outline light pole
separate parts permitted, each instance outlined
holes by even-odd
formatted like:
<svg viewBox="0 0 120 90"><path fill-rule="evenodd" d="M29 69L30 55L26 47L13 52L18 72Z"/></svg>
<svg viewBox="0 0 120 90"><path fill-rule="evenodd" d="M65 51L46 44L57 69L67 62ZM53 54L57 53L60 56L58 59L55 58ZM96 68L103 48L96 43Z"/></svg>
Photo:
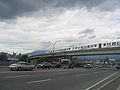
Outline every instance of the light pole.
<svg viewBox="0 0 120 90"><path fill-rule="evenodd" d="M58 40L54 42L53 47L53 59L54 61L55 51L55 46L57 42L61 42L61 40Z"/></svg>

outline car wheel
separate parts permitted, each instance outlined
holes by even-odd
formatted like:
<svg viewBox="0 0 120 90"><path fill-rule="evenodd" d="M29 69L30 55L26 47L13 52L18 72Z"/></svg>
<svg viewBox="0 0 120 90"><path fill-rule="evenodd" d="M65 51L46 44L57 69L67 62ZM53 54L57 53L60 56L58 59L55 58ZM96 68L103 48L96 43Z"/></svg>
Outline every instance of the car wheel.
<svg viewBox="0 0 120 90"><path fill-rule="evenodd" d="M14 69L11 69L12 72Z"/></svg>
<svg viewBox="0 0 120 90"><path fill-rule="evenodd" d="M38 70L40 67L37 67Z"/></svg>
<svg viewBox="0 0 120 90"><path fill-rule="evenodd" d="M23 69L20 67L17 68L18 72L19 71Z"/></svg>

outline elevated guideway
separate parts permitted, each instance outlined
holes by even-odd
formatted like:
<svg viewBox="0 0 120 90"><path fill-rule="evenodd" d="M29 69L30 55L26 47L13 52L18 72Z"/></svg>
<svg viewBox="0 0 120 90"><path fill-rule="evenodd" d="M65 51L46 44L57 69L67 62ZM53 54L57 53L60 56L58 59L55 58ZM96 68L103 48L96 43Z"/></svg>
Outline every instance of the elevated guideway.
<svg viewBox="0 0 120 90"><path fill-rule="evenodd" d="M36 59L42 57L51 57L56 56L57 57L70 56L82 56L87 55L85 56L90 55L105 55L110 54L108 55L112 54L116 54L114 55L119 54L120 56L120 47L116 47L112 48L103 48L91 49L81 50L67 51L63 52L59 52L52 54L54 53L42 54L40 55L30 56L30 59Z"/></svg>

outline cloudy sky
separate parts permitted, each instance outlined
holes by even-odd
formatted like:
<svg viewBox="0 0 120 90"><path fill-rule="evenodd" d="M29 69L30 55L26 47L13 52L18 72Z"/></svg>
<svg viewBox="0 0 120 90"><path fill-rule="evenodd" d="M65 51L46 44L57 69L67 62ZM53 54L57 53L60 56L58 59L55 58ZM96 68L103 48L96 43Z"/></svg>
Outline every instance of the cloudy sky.
<svg viewBox="0 0 120 90"><path fill-rule="evenodd" d="M9 52L9 53L13 52L22 53L30 52L36 50L51 50L55 41L60 40L62 41L56 44L56 49L61 48L67 47L78 46L82 44L86 44L102 42L106 42L120 40L120 0L0 0L0 51Z"/></svg>

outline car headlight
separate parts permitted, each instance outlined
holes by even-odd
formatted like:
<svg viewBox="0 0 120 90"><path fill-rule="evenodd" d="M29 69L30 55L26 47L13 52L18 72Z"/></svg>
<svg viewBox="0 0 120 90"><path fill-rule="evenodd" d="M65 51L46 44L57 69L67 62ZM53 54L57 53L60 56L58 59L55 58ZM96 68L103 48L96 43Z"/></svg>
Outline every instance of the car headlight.
<svg viewBox="0 0 120 90"><path fill-rule="evenodd" d="M42 66L44 65L39 65Z"/></svg>

